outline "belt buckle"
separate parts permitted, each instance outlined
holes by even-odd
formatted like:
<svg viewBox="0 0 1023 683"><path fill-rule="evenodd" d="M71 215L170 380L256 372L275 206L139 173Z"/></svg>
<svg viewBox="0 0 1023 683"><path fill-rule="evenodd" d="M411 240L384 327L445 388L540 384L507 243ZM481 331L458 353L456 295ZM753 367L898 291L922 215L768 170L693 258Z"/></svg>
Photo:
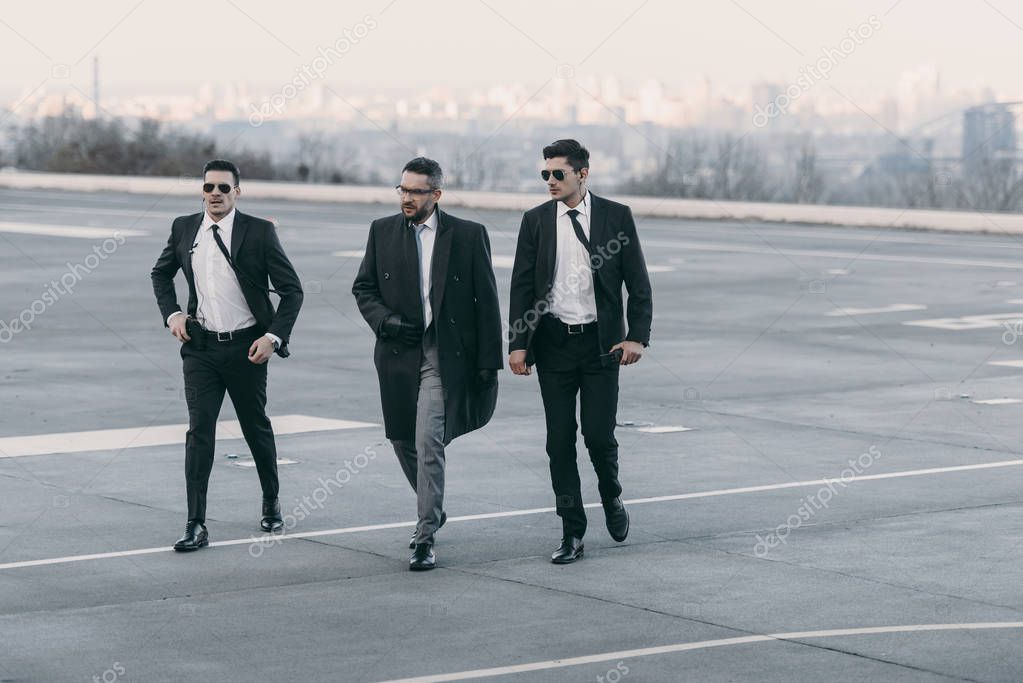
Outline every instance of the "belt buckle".
<svg viewBox="0 0 1023 683"><path fill-rule="evenodd" d="M221 332L217 331L217 342L227 342L233 340L233 332Z"/></svg>
<svg viewBox="0 0 1023 683"><path fill-rule="evenodd" d="M567 325L567 330L569 335L576 335L584 333L584 324L578 324L572 325Z"/></svg>

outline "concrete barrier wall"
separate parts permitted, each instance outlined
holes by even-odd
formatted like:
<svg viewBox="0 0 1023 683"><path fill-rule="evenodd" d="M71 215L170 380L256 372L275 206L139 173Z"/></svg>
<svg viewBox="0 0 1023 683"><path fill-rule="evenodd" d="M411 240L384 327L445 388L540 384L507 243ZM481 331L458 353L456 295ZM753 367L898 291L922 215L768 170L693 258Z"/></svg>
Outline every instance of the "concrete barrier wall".
<svg viewBox="0 0 1023 683"><path fill-rule="evenodd" d="M872 228L902 228L962 232L1023 234L1023 214L809 205L640 197L612 195L612 198L630 205L635 215L669 218L837 225ZM198 192L199 178L122 176L36 173L6 170L0 173L0 188L25 189L46 189L89 192L113 191L155 195L191 196ZM245 180L244 186L245 195L250 198L323 202L392 204L397 200L391 187L293 183L269 181ZM449 207L464 206L481 209L525 210L545 200L545 193L527 194L449 190L445 194L444 204Z"/></svg>

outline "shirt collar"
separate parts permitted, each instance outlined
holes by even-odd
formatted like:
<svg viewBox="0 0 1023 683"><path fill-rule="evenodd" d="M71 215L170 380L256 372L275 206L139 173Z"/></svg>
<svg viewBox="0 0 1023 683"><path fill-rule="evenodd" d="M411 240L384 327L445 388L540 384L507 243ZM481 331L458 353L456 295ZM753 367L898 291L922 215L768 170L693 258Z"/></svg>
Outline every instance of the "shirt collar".
<svg viewBox="0 0 1023 683"><path fill-rule="evenodd" d="M233 207L230 212L219 221L214 221L209 214L204 212L204 215L202 223L200 227L201 230L209 230L215 222L218 225L221 233L227 233L232 230L236 212Z"/></svg>
<svg viewBox="0 0 1023 683"><path fill-rule="evenodd" d="M579 213L588 217L589 216L590 196L589 191L587 190L582 200L575 208ZM560 217L566 214L571 208L563 201L557 201L557 216Z"/></svg>

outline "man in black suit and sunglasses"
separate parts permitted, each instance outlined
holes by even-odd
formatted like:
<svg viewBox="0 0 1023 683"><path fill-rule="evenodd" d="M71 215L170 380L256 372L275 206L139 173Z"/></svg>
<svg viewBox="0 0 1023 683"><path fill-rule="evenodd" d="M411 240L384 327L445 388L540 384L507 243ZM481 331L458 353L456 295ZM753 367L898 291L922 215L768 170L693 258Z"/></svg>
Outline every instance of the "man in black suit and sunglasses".
<svg viewBox="0 0 1023 683"><path fill-rule="evenodd" d="M524 213L519 233L511 281L509 348L509 363L514 375L529 375L535 360L546 417L547 435L546 444L557 511L563 524L562 544L552 556L552 563L567 564L581 558L587 524L576 461L576 396L579 396L581 431L596 475L608 530L614 541L624 541L629 531L629 516L620 498L622 490L618 477L618 444L614 436L618 395L619 367L639 362L649 341L652 318L652 289L630 208L592 194L587 188L589 152L575 140L558 140L542 150L547 165L541 174L553 199ZM622 284L628 291L627 309L623 303Z"/></svg>
<svg viewBox="0 0 1023 683"><path fill-rule="evenodd" d="M273 223L236 211L235 204L241 192L239 170L228 160L212 160L205 165L203 190L204 212L174 219L169 240L151 272L153 287L164 323L181 343L185 392L189 415L185 461L188 516L184 535L173 545L176 551L194 551L209 544L206 523L207 486L214 460L215 428L225 393L229 394L257 469L263 494L261 530L278 531L284 527L278 497L277 458L273 431L265 410L268 360L274 353L287 358L289 337L303 301L302 285L280 242ZM179 307L173 279L179 269L184 270L189 290L187 314ZM270 292L281 297L276 311L269 298Z"/></svg>

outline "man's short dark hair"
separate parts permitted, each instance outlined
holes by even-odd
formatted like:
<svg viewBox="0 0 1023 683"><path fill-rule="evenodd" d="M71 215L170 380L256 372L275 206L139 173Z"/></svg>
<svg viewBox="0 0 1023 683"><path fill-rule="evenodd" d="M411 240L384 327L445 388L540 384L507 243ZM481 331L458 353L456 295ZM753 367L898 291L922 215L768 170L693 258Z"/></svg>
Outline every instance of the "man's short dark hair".
<svg viewBox="0 0 1023 683"><path fill-rule="evenodd" d="M402 172L409 172L428 176L428 181L432 190L440 189L443 183L443 175L441 167L437 161L424 157L418 157L409 161L402 170Z"/></svg>
<svg viewBox="0 0 1023 683"><path fill-rule="evenodd" d="M214 159L206 163L203 170L204 179L207 171L227 171L232 173L234 180L234 186L240 186L240 173L236 165L228 160L220 159Z"/></svg>
<svg viewBox="0 0 1023 683"><path fill-rule="evenodd" d="M560 139L543 148L543 158L548 159L560 157L565 157L567 161L576 172L589 167L589 151L577 141L573 139Z"/></svg>

